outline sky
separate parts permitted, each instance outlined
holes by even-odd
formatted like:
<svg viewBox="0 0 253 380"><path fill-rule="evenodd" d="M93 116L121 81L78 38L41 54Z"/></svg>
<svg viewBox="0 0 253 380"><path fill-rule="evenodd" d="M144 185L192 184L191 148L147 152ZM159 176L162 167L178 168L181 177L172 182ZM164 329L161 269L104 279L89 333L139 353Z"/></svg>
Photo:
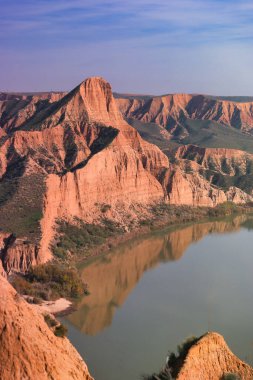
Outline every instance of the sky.
<svg viewBox="0 0 253 380"><path fill-rule="evenodd" d="M201 93L219 95L253 95L253 0L102 0L0 0L0 91L31 91L70 90L87 77L92 76L102 76L110 82L115 92L148 94L183 93Z"/></svg>

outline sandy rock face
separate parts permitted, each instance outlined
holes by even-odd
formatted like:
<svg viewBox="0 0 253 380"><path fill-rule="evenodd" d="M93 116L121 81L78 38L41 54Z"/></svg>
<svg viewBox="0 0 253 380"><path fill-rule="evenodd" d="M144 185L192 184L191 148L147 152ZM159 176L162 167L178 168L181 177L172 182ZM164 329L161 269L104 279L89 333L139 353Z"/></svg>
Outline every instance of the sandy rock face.
<svg viewBox="0 0 253 380"><path fill-rule="evenodd" d="M25 243L21 241L19 244L14 244L8 248L5 255L3 255L2 262L6 272L8 273L13 272L26 272L30 267L34 265L39 264L38 251L38 247L33 244Z"/></svg>
<svg viewBox="0 0 253 380"><path fill-rule="evenodd" d="M211 186L209 181L206 180L196 172L192 174L188 174L183 171L180 167L176 167L169 172L169 176L165 178L165 185L168 190L168 195L169 203L177 205L201 206L212 207L216 206L216 205L227 201L227 198L225 194L222 190L215 188Z"/></svg>
<svg viewBox="0 0 253 380"><path fill-rule="evenodd" d="M0 261L2 272L4 275L10 274L13 272L25 272L33 265L39 264L39 250L37 246L26 241L22 239L16 239L13 234L9 233L0 232Z"/></svg>
<svg viewBox="0 0 253 380"><path fill-rule="evenodd" d="M232 373L240 376L241 379L246 380L251 380L253 377L253 368L252 368L244 362L239 359L231 352L222 336L216 333L208 333L201 338L196 344L191 347L181 368L176 378L178 380L221 380L222 376L227 373Z"/></svg>
<svg viewBox="0 0 253 380"><path fill-rule="evenodd" d="M36 379L41 380L68 380L72 379L79 380L92 380L87 368L79 355L67 339L56 337L46 324L42 315L40 315L16 293L9 283L0 275L0 354L1 358L0 367L0 376L1 380L32 380Z"/></svg>

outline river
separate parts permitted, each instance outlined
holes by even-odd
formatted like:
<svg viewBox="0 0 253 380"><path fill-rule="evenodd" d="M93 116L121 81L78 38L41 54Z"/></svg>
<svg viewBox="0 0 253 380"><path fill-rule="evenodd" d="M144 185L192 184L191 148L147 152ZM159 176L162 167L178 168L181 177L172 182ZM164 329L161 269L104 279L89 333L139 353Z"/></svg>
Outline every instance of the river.
<svg viewBox="0 0 253 380"><path fill-rule="evenodd" d="M143 374L151 374L159 370L164 364L168 351L175 351L178 344L191 335L199 336L207 331L216 331L222 334L234 353L253 366L253 216L240 215L236 217L179 226L161 231L133 240L102 256L92 260L80 268L83 280L89 284L90 295L86 296L78 303L76 311L64 318L64 323L69 329L68 337L85 360L91 373L96 380L139 380Z"/></svg>

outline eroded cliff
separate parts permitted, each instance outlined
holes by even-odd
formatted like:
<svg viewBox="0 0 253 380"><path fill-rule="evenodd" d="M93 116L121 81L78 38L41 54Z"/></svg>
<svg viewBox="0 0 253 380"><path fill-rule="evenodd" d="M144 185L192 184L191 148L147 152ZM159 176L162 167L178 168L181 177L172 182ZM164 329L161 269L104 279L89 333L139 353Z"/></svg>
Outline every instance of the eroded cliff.
<svg viewBox="0 0 253 380"><path fill-rule="evenodd" d="M41 380L46 380L50 379L59 380L67 380L71 379L82 380L92 380L87 367L75 349L70 343L67 338L56 337L49 328L44 320L43 316L38 314L27 302L22 299L4 278L0 275L0 353L1 357L0 368L0 376L1 380L32 380L36 379Z"/></svg>

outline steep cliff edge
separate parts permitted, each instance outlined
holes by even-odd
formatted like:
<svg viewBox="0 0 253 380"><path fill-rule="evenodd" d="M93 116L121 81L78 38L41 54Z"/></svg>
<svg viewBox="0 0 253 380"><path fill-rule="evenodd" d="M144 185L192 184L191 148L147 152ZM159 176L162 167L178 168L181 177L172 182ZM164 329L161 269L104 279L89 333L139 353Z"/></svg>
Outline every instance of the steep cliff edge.
<svg viewBox="0 0 253 380"><path fill-rule="evenodd" d="M159 375L153 375L150 379L156 380L163 379L171 379L171 376L178 380L223 380L225 375L232 374L243 380L251 380L253 377L253 369L234 355L230 350L222 336L214 332L210 332L198 339L184 352L175 360L171 368L169 368L169 363Z"/></svg>
<svg viewBox="0 0 253 380"><path fill-rule="evenodd" d="M0 353L1 357L0 370L0 376L1 380L32 380L36 379L41 380L67 380L71 379L82 380L92 380L87 367L69 341L65 338L56 337L46 324L42 315L40 315L16 293L9 283L0 275Z"/></svg>

